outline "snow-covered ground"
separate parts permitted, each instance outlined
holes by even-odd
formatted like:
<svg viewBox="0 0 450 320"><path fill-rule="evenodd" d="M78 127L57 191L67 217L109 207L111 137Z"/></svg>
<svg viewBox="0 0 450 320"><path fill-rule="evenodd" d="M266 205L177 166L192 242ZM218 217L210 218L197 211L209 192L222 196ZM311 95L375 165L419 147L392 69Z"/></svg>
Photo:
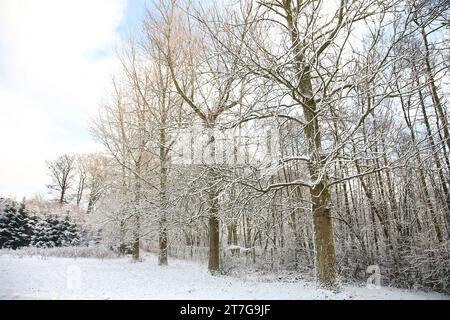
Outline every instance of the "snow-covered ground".
<svg viewBox="0 0 450 320"><path fill-rule="evenodd" d="M172 259L168 267L157 267L157 256L150 254L146 254L142 263L132 263L129 258L112 259L80 258L65 258L30 256L20 256L2 253L0 257L0 299L226 299L375 299L450 299L449 295L409 291L390 288L370 289L363 287L346 286L341 293L336 294L323 290L317 290L313 283L301 282L282 282L253 279L243 279L226 276L213 276L208 273L205 266L194 262Z"/></svg>

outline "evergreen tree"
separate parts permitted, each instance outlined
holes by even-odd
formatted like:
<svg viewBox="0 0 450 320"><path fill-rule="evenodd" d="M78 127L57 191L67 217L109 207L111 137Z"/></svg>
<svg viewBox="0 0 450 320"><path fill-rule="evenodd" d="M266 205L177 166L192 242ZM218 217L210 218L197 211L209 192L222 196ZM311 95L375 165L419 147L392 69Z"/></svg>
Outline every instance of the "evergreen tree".
<svg viewBox="0 0 450 320"><path fill-rule="evenodd" d="M55 216L51 215L46 218L49 227L47 237L48 235L48 239L50 246L56 247L60 247L61 245L61 236L60 223L59 219Z"/></svg>
<svg viewBox="0 0 450 320"><path fill-rule="evenodd" d="M51 241L50 236L51 238L51 226L48 222L48 221L45 217L41 217L43 218L38 219L35 225L34 232L34 234L32 238L31 245L36 247L43 248L52 247L56 245Z"/></svg>
<svg viewBox="0 0 450 320"><path fill-rule="evenodd" d="M7 238L5 243L4 246L6 248L16 249L18 245L20 242L20 240L15 233L15 231L17 227L17 218L16 220L17 213L17 209L13 206L8 206L5 211L6 221L6 230Z"/></svg>
<svg viewBox="0 0 450 320"><path fill-rule="evenodd" d="M64 246L75 246L80 244L81 238L81 232L79 226L67 215L64 219L60 221L60 231L61 245Z"/></svg>
<svg viewBox="0 0 450 320"><path fill-rule="evenodd" d="M15 202L8 204L2 208L0 215L0 248L9 248L14 249L30 245L32 235L33 235L33 221L30 217L24 203L22 203L18 206Z"/></svg>
<svg viewBox="0 0 450 320"><path fill-rule="evenodd" d="M33 232L33 221L30 217L23 201L16 213L16 227L14 231L13 231L16 235L18 239L17 247L25 247L30 245Z"/></svg>
<svg viewBox="0 0 450 320"><path fill-rule="evenodd" d="M35 215L31 216L27 210L23 201L20 205L14 202L12 202L0 207L0 248L8 248L15 249L28 246L43 247L75 246L80 244L83 237L81 227L68 215L63 218L55 215L48 215L39 217Z"/></svg>
<svg viewBox="0 0 450 320"><path fill-rule="evenodd" d="M11 230L9 227L10 220L12 219L12 214L10 206L4 206L0 212L0 248L8 248L9 246L10 240L12 239L12 235Z"/></svg>

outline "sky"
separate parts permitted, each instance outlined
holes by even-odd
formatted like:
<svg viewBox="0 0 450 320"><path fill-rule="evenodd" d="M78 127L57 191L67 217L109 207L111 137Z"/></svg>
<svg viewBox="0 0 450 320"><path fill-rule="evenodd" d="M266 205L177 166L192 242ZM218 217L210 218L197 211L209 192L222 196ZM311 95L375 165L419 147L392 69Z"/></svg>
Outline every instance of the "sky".
<svg viewBox="0 0 450 320"><path fill-rule="evenodd" d="M140 22L144 14L145 0L0 0L0 196L7 196L19 199L39 193L43 195L47 193L46 184L51 183L45 165L45 160L54 158L62 153L85 153L100 150L100 146L89 133L89 120L96 112L99 105L106 99L112 76L118 65L115 55L115 50L128 35L139 29Z"/></svg>

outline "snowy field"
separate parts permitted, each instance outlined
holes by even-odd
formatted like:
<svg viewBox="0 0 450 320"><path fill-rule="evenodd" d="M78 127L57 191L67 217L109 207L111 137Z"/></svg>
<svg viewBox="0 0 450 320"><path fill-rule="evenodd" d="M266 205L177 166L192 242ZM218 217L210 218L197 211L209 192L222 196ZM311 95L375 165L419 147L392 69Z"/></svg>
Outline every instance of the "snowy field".
<svg viewBox="0 0 450 320"><path fill-rule="evenodd" d="M157 256L146 253L142 263L132 263L129 258L102 259L90 258L65 258L13 255L3 252L0 256L0 299L209 299L332 299L450 299L450 296L441 294L409 291L389 288L374 289L346 286L341 293L336 294L323 290L317 290L312 283L300 282L285 282L235 278L227 276L211 276L207 271L205 266L194 262L172 259L168 267L157 267Z"/></svg>

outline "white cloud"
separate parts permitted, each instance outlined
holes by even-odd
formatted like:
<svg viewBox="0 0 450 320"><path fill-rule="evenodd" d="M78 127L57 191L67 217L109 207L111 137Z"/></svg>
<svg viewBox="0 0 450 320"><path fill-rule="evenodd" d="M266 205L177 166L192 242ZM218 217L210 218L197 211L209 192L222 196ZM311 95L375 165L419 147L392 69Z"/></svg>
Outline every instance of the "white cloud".
<svg viewBox="0 0 450 320"><path fill-rule="evenodd" d="M87 121L98 105L105 93L116 62L112 49L119 38L116 28L123 17L126 4L125 0L0 0L0 190L0 194L14 195L18 197L42 190L47 182L44 160L63 152L91 151L96 148L87 131Z"/></svg>

